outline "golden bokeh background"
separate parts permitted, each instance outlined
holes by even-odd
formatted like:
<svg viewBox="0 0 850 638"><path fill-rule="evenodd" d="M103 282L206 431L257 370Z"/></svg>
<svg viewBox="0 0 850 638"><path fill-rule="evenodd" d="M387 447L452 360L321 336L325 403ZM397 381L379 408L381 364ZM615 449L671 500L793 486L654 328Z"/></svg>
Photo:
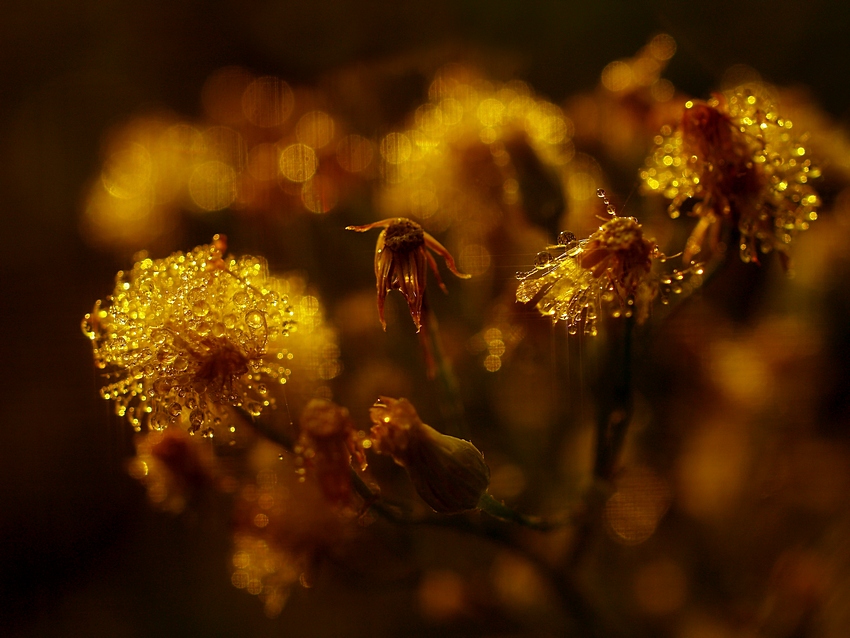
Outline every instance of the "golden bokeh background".
<svg viewBox="0 0 850 638"><path fill-rule="evenodd" d="M515 304L504 288L556 231L565 208L576 232L593 228L597 187L611 187L619 205L637 190L647 128L657 129L629 99L598 99L641 91L663 105L677 92L700 98L753 72L789 92L785 102L814 124L849 126L850 8L826 1L761 3L440 1L384 2L130 2L34 0L5 8L0 25L0 179L2 183L2 392L0 402L0 633L5 636L383 636L556 635L571 622L530 558L443 530L416 536L365 534L352 560L319 573L315 588L295 590L278 618L266 618L256 600L231 585L232 516L222 499L201 500L177 516L154 511L127 468L135 449L131 431L99 396L90 343L80 332L80 321L143 247L157 258L207 242L215 232L227 233L233 253L264 255L275 272L301 271L339 335L340 367L333 370L335 395L366 428L366 409L379 393L428 402L417 346L403 303L387 303L388 334L381 334L374 305L371 240L341 230L388 216L413 216L442 238L476 285L465 289L445 275L451 296L433 296L448 354L455 359L474 436L492 467L492 493L529 511L557 511L590 469L596 343L571 341L528 315L517 321ZM605 522L582 579L609 625L634 636L842 636L850 632L850 373L850 296L846 285L850 208L844 137L827 135L820 151L833 156L829 209L794 246L798 277L789 282L774 262L762 269L734 262L706 293L647 336L625 471L604 508ZM523 538L537 560L558 560L559 538ZM558 467L563 485L551 490L550 467ZM660 243L679 232L659 223ZM567 431L547 431L552 422L569 423Z"/></svg>

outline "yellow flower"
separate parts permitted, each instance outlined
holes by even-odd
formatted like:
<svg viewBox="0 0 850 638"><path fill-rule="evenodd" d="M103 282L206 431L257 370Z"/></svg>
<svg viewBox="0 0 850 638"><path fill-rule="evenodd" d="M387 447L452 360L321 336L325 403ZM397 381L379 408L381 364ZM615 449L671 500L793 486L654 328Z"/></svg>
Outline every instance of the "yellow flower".
<svg viewBox="0 0 850 638"><path fill-rule="evenodd" d="M404 398L398 399L380 397L369 412L374 425L371 430L374 447L378 453L391 455L394 461L405 468L417 492L431 508L440 513L454 513L475 509L488 488L490 472L480 451L468 441L443 434L421 421L412 404Z"/></svg>
<svg viewBox="0 0 850 638"><path fill-rule="evenodd" d="M659 250L654 239L645 238L642 225L634 218L617 216L601 188L597 193L613 216L586 239L578 242L572 233L562 232L558 244L538 254L534 270L516 275L521 281L515 297L520 304L536 300L536 308L541 314L566 323L570 334L576 334L582 322L585 334L597 335L597 319L610 307L612 316L632 316L636 310L639 324L648 317L652 301L661 293L664 300L669 291L682 292L680 281L689 273L701 274L702 269L696 264L684 271L675 271L669 275L658 276L652 273L653 263L667 259Z"/></svg>
<svg viewBox="0 0 850 638"><path fill-rule="evenodd" d="M739 87L704 102L690 101L686 103L681 122L675 130L665 126L656 138L656 147L641 175L646 191L661 193L670 200L669 213L674 218L687 211L699 220L687 243L683 256L686 262L703 249L706 243L713 252L721 242L723 227L737 231L740 256L744 262L758 262L758 254L777 250L787 266L787 247L796 232L807 229L810 221L816 219L820 200L809 182L821 174L806 155L805 138L792 132L792 122L779 116L775 105L763 87Z"/></svg>
<svg viewBox="0 0 850 638"><path fill-rule="evenodd" d="M383 228L379 236L376 248L374 261L377 292L377 305L382 326L386 331L386 323L384 319L384 304L387 293L391 290L398 289L407 300L412 318L418 333L421 328L422 305L425 292L426 276L426 264L431 268L442 291L448 292L439 275L436 263L429 250L434 251L445 259L447 266L452 273L461 278L469 278L470 275L459 272L449 251L418 224L406 218L390 218L370 224L359 226L347 226L347 230L363 232L379 227Z"/></svg>
<svg viewBox="0 0 850 638"><path fill-rule="evenodd" d="M269 275L264 260L249 256L225 259L226 239L216 234L211 245L200 246L188 253L176 253L162 260L140 259L129 272L118 272L114 293L84 317L82 331L92 340L95 362L108 381L101 391L103 397L115 401L117 415L126 416L137 431L145 424L155 431L182 422L192 433L200 431L211 437L213 427L228 416L226 406L240 406L255 415L271 404L268 383L286 381L288 371L279 363L277 355L282 351L281 340L293 329L292 312L283 290L285 282Z"/></svg>

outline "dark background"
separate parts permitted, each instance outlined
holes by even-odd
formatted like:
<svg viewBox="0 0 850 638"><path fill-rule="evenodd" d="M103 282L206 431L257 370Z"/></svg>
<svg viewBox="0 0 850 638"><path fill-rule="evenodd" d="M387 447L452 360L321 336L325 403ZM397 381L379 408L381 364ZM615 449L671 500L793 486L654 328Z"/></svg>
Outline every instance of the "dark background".
<svg viewBox="0 0 850 638"><path fill-rule="evenodd" d="M808 86L815 100L840 120L849 118L850 9L842 3L783 0L764 2L597 1L593 2L421 1L404 2L220 1L87 2L36 0L4 3L0 20L0 180L2 187L2 393L0 401L0 632L7 636L368 635L397 632L393 609L367 613L355 590L330 587L323 595L324 612L302 591L276 622L263 617L255 600L229 585L227 521L215 506L177 518L149 511L141 488L125 475L124 463L131 450L128 432L97 394L89 344L78 328L83 314L109 290L115 271L130 264L88 248L79 237L78 217L87 182L99 171L101 137L110 126L145 108L164 107L188 118L199 116L202 82L217 68L234 63L299 84L316 84L342 70L380 68L391 77L379 120L390 125L421 100L430 73L443 62L472 60L497 79L521 78L557 104L573 92L596 86L601 68L614 59L630 56L661 30L674 35L679 49L665 75L683 92L705 97L730 64L749 64L775 84Z"/></svg>

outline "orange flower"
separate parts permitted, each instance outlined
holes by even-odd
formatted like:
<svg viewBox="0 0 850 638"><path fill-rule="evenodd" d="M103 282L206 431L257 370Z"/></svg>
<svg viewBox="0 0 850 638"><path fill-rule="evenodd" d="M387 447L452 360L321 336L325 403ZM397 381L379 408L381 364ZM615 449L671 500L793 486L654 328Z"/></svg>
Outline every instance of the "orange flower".
<svg viewBox="0 0 850 638"><path fill-rule="evenodd" d="M745 86L715 96L706 102L687 101L678 128L664 126L656 139L656 147L641 175L645 191L660 193L670 199L669 212L674 219L685 212L699 219L682 254L686 263L706 248L715 253L724 240L724 233L736 238L742 261L758 263L760 254L777 251L784 264L788 264L788 247L796 233L807 229L810 222L816 219L821 199L809 183L822 173L808 156L807 137L796 133L790 120L781 117L767 87Z"/></svg>
<svg viewBox="0 0 850 638"><path fill-rule="evenodd" d="M572 233L562 232L557 246L552 246L538 254L534 270L516 274L520 281L515 298L521 303L535 302L535 306L542 315L566 322L569 334L577 334L580 325L584 325L584 333L593 336L597 335L597 320L607 311L613 317L636 315L637 322L642 323L648 318L652 302L658 295L665 301L671 291L677 294L683 291L681 283L687 275L702 275L702 266L692 263L686 270L675 270L670 274L653 273L654 263L667 261L667 257L659 250L655 240L646 236L640 223L633 217L618 216L602 190L598 189L597 194L606 206L611 217L586 239L578 241ZM699 280L695 279L690 284L698 286Z"/></svg>
<svg viewBox="0 0 850 638"><path fill-rule="evenodd" d="M453 258L445 247L415 222L405 218L391 218L360 226L349 226L345 229L364 232L377 227L383 227L377 243L374 262L377 282L377 303L381 325L386 330L383 307L386 295L390 290L398 289L407 300L412 318L418 333L421 328L422 305L425 291L426 264L431 268L441 289L448 292L439 274L436 263L429 250L433 251L443 257L449 270L458 277L466 279L471 276L458 271Z"/></svg>
<svg viewBox="0 0 850 638"><path fill-rule="evenodd" d="M347 409L323 399L312 399L304 409L300 418L301 433L295 447L295 451L304 467L298 471L303 474L308 470L315 471L321 490L328 501L339 506L344 506L349 503L351 495L351 463L353 459L362 469L367 465L362 445Z"/></svg>

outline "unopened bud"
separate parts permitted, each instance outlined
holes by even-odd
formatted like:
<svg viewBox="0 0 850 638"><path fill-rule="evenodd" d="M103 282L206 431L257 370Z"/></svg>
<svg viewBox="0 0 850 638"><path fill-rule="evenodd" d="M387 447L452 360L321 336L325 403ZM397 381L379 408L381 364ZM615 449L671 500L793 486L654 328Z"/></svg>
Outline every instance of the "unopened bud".
<svg viewBox="0 0 850 638"><path fill-rule="evenodd" d="M374 425L371 430L373 443L377 452L391 455L396 462L405 468L417 492L427 504L440 513L454 513L475 509L488 486L490 473L482 454L471 442L441 433L421 421L412 404L404 398L396 399L381 397L369 411Z"/></svg>

